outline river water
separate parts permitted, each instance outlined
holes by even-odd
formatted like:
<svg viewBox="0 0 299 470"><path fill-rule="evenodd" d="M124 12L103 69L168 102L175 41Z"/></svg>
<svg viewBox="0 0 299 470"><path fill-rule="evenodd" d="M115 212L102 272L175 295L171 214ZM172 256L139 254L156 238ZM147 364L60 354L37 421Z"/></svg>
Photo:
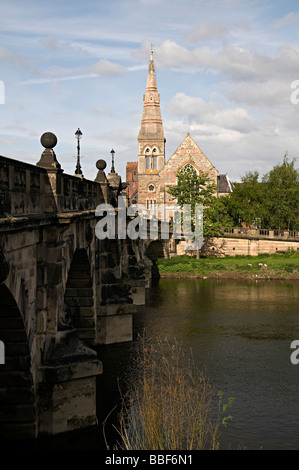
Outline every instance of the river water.
<svg viewBox="0 0 299 470"><path fill-rule="evenodd" d="M278 450L299 449L299 365L293 365L290 359L292 351L291 342L299 338L299 281L235 281L200 279L202 280L161 280L148 291L146 308L142 308L135 320L134 336L145 328L148 336L167 337L170 341L174 338L183 344L187 351L191 347L197 367L205 372L214 390L223 392L225 397L235 397L230 413L233 417L223 432L220 441L221 449L253 449ZM114 381L118 375L121 384L125 385L128 364L134 354L135 341L130 345L111 345L100 350L104 363L109 368L109 360L115 370L115 376L108 378L103 376L102 381ZM112 409L115 397L107 393L102 400Z"/></svg>
<svg viewBox="0 0 299 470"><path fill-rule="evenodd" d="M146 329L148 337L166 337L171 341L175 338L187 350L192 349L196 366L204 372L214 390L223 392L225 398L234 397L234 403L229 411L233 418L224 430L220 439L221 449L276 450L299 450L299 365L292 364L291 359L291 341L299 339L299 281L253 281L213 280L207 279L189 280L160 280L148 290L146 304L134 318L134 338L133 342L96 347L105 372L98 378L97 390L98 427L51 438L39 439L34 448L94 450L106 450L103 433L111 450L118 436L114 429L117 424L117 406L120 402L119 389L125 392L130 364L135 356L137 335ZM106 426L101 426L106 417Z"/></svg>

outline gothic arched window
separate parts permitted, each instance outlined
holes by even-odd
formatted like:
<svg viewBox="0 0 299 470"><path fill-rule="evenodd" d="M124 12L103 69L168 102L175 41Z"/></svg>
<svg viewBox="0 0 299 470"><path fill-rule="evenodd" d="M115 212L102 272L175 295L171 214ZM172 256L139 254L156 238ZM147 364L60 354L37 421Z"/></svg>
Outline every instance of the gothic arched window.
<svg viewBox="0 0 299 470"><path fill-rule="evenodd" d="M146 170L151 169L151 159L150 150L148 147L145 152L146 166Z"/></svg>
<svg viewBox="0 0 299 470"><path fill-rule="evenodd" d="M151 149L147 147L145 151L146 169L146 170L157 169L158 150L155 146L153 149Z"/></svg>
<svg viewBox="0 0 299 470"><path fill-rule="evenodd" d="M183 178L185 182L190 188L190 197L192 197L192 193L195 189L195 191L199 191L199 187L198 174L199 174L195 166L188 162L180 169L178 173Z"/></svg>
<svg viewBox="0 0 299 470"><path fill-rule="evenodd" d="M157 169L157 149L155 148L153 148L152 157L152 167L153 169Z"/></svg>
<svg viewBox="0 0 299 470"><path fill-rule="evenodd" d="M180 173L185 174L194 174L192 173L198 174L198 172L194 166L195 165L189 164L191 163L187 163L180 169Z"/></svg>

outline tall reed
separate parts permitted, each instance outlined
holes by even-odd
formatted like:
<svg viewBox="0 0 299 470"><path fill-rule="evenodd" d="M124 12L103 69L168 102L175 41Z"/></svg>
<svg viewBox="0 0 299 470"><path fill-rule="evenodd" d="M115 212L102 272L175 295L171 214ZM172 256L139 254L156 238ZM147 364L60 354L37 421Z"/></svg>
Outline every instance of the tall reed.
<svg viewBox="0 0 299 470"><path fill-rule="evenodd" d="M224 415L233 402L231 398L223 405L223 394L218 392L218 410L216 414L211 412L215 401L215 395L204 374L195 367L192 354L186 355L181 344L174 340L172 344L166 339L162 341L159 337L154 341L148 341L145 336L139 336L136 357L130 373L131 378L128 392L122 398L122 405L119 420L120 424L118 430L120 437L119 448L130 450L183 450L218 449L221 426L226 424L227 420L232 418Z"/></svg>

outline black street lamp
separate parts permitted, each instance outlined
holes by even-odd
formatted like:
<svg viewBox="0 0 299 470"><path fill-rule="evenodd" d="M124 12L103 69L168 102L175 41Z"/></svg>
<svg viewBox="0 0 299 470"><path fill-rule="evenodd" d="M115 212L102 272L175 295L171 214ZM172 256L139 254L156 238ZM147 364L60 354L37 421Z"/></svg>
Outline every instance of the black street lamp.
<svg viewBox="0 0 299 470"><path fill-rule="evenodd" d="M76 175L80 175L83 176L82 169L81 171L80 158L80 140L83 134L82 133L80 129L78 127L78 129L75 133L75 135L77 139L77 163L75 173Z"/></svg>
<svg viewBox="0 0 299 470"><path fill-rule="evenodd" d="M115 173L114 161L114 157L115 151L112 149L110 153L111 153L112 157L112 162L111 173Z"/></svg>

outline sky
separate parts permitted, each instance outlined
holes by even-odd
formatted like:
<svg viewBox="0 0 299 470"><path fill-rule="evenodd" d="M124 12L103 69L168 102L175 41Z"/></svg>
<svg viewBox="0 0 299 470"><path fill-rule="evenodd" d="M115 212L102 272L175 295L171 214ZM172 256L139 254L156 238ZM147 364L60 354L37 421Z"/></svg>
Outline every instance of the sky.
<svg viewBox="0 0 299 470"><path fill-rule="evenodd" d="M151 48L152 46L166 143L166 161L176 151L188 132L213 165L233 181L238 181L249 171L258 171L261 177L282 161L286 153L290 160L299 158L299 6L298 1L264 0L110 0L0 0L1 9L0 28L0 155L34 164L38 162L43 149L39 139L44 132L53 132L59 140L54 150L64 173L75 174L77 143L75 131L81 129L81 166L85 178L94 180L97 174L96 163L101 158L107 162L107 173L111 168L111 149L115 151L115 168L124 181L126 163L138 160L138 140Z"/></svg>

